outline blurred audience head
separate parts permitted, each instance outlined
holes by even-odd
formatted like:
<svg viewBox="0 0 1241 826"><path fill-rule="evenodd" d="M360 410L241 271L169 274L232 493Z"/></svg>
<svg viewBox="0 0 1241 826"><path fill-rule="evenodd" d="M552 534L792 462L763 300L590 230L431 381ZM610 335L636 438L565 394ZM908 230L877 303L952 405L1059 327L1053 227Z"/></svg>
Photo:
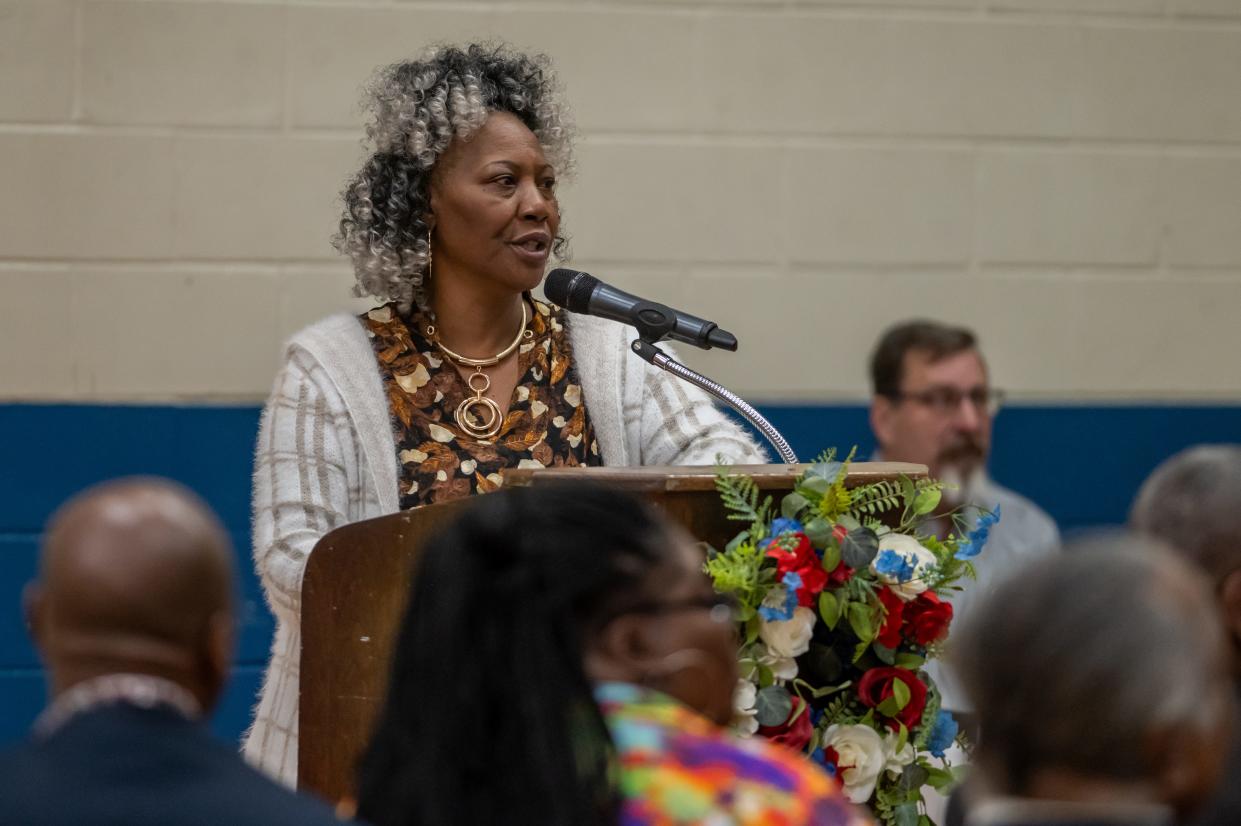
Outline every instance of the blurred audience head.
<svg viewBox="0 0 1241 826"><path fill-rule="evenodd" d="M146 674L172 680L192 692L205 710L213 707L227 679L233 644L232 554L226 532L206 505L190 491L167 480L138 478L105 483L83 492L62 506L49 521L42 547L38 580L27 587L26 608L32 634L48 670L52 695L57 696L82 681L110 674Z"/></svg>
<svg viewBox="0 0 1241 826"><path fill-rule="evenodd" d="M955 485L963 502L983 471L990 447L992 418L998 406L999 394L989 386L988 370L972 331L927 320L913 320L889 328L875 345L870 364L873 397L870 415L871 428L886 460L927 464L932 476Z"/></svg>
<svg viewBox="0 0 1241 826"><path fill-rule="evenodd" d="M703 572L703 554L686 533L644 503L628 495L589 483L509 489L471 501L462 515L426 545L421 554L396 650L388 699L360 769L359 815L376 825L521 822L564 824L607 822L615 815L610 738L593 695L594 682L637 682L662 691L722 724L730 718L736 676L734 622Z"/></svg>
<svg viewBox="0 0 1241 826"><path fill-rule="evenodd" d="M1055 563L1031 565L1006 580L990 594L953 643L957 666L976 707L983 730L975 761L981 773L981 788L992 795L1082 803L1158 803L1185 814L1208 797L1219 777L1230 739L1234 709L1222 628L1210 602L1210 589L1200 573L1154 542L1130 535L1113 535L1071 545Z"/></svg>
<svg viewBox="0 0 1241 826"><path fill-rule="evenodd" d="M1143 484L1132 509L1131 522L1136 530L1160 539L1203 570L1212 582L1236 651L1241 649L1241 445L1203 445L1184 450L1162 463ZM1240 669L1241 657L1236 658Z"/></svg>

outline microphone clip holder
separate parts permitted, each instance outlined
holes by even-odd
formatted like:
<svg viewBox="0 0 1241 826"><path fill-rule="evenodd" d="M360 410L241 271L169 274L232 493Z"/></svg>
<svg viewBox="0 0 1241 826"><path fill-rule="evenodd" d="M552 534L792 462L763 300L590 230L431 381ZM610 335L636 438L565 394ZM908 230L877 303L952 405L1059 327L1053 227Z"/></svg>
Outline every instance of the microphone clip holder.
<svg viewBox="0 0 1241 826"><path fill-rule="evenodd" d="M751 405L728 389L671 358L659 348L654 345L666 336L675 323L673 314L667 307L649 302L642 302L650 305L651 315L647 316L647 307L642 307L636 314L641 323L634 322L641 336L631 344L632 351L645 361L699 388L728 405L759 431L773 447L785 464L798 464L799 460L789 444L774 426ZM664 322L660 323L656 316L662 309Z"/></svg>
<svg viewBox="0 0 1241 826"><path fill-rule="evenodd" d="M642 340L653 344L666 339L676 327L676 316L674 311L665 305L641 299L633 308L634 316L632 324L637 328Z"/></svg>

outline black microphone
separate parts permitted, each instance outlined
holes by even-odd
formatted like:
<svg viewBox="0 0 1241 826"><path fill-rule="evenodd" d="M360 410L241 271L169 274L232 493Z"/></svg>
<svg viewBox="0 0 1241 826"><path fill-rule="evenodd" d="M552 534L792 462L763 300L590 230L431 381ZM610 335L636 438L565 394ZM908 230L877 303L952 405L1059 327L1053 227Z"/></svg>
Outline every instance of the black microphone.
<svg viewBox="0 0 1241 826"><path fill-rule="evenodd" d="M735 352L738 346L736 337L711 322L654 302L639 298L607 284L587 273L565 268L558 268L547 274L543 292L549 300L573 312L602 317L635 326L644 337L654 341L670 338L705 349L719 348Z"/></svg>

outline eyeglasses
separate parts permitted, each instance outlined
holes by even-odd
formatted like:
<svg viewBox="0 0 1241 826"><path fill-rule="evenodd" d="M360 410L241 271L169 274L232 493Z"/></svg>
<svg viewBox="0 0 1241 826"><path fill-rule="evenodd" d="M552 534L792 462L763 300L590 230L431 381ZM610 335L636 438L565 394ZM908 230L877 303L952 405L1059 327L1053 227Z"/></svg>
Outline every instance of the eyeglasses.
<svg viewBox="0 0 1241 826"><path fill-rule="evenodd" d="M1004 391L994 388L976 387L968 391L962 391L954 387L942 386L915 393L898 392L887 396L896 401L914 401L930 409L939 415L947 416L957 412L963 400L968 400L976 410L992 417L999 411L1005 397Z"/></svg>
<svg viewBox="0 0 1241 826"><path fill-rule="evenodd" d="M711 621L722 624L736 624L739 620L739 605L733 596L726 594L714 594L710 596L703 595L676 601L641 603L626 609L621 613L662 614L691 610L707 610Z"/></svg>

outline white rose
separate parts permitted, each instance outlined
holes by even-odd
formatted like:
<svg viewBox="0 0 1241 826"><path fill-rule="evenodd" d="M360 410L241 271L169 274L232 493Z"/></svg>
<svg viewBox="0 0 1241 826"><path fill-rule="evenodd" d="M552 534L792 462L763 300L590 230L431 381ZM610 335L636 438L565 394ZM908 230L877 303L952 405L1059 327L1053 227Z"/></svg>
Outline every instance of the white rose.
<svg viewBox="0 0 1241 826"><path fill-rule="evenodd" d="M746 735L752 735L757 732L759 726L756 716L757 687L750 681L743 679L739 679L735 688L733 698L733 704L735 719L735 725L740 732Z"/></svg>
<svg viewBox="0 0 1241 826"><path fill-rule="evenodd" d="M775 657L788 658L800 656L808 651L816 616L810 608L799 606L794 610L793 617L788 620L769 621L761 618L759 636Z"/></svg>
<svg viewBox="0 0 1241 826"><path fill-rule="evenodd" d="M895 749L899 737L898 733L889 732L884 738L885 768L893 778L899 777L905 767L913 763L916 758L916 753L914 748L907 738L905 743L900 750Z"/></svg>
<svg viewBox="0 0 1241 826"><path fill-rule="evenodd" d="M870 567L872 572L883 582L888 585L891 591L903 601L911 601L928 589L924 577L938 565L938 561L934 553L920 544L912 537L904 534L890 533L879 538L878 552ZM878 559L886 551L893 552L913 564L913 576L905 582L900 582L898 578L891 574L882 574L877 571L875 566Z"/></svg>
<svg viewBox="0 0 1241 826"><path fill-rule="evenodd" d="M756 662L770 669L773 675L777 680L786 681L794 680L799 672L794 657L778 656L765 646L760 644L755 646Z"/></svg>
<svg viewBox="0 0 1241 826"><path fill-rule="evenodd" d="M838 776L844 787L845 794L849 800L857 804L865 804L873 793L877 780L887 763L883 739L873 728L863 725L832 725L824 731L823 748L830 747L836 751Z"/></svg>

